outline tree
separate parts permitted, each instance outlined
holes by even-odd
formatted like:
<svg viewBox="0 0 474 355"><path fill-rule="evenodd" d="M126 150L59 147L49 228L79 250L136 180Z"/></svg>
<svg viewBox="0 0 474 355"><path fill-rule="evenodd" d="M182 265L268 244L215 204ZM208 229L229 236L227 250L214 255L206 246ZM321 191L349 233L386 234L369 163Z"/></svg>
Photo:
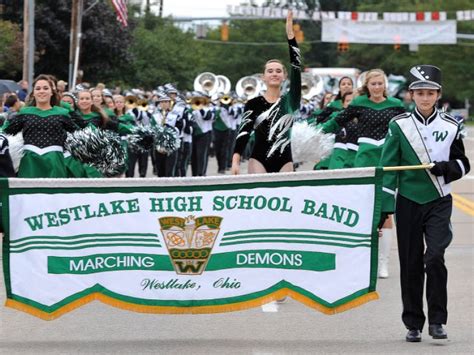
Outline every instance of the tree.
<svg viewBox="0 0 474 355"><path fill-rule="evenodd" d="M0 50L0 78L9 78L17 80L21 77L22 65L22 34L18 25L8 21L4 21L0 20L0 42L4 50Z"/></svg>
<svg viewBox="0 0 474 355"><path fill-rule="evenodd" d="M135 86L142 86L146 88L154 88L159 85L169 82L173 83L181 89L189 88L193 79L202 68L202 63L206 57L205 53L201 52L201 48L194 39L194 34L191 32L186 32L174 26L170 19L163 19L148 13L140 22L133 34L134 39L131 49L134 57L133 62L130 68L126 70L124 78L131 84Z"/></svg>
<svg viewBox="0 0 474 355"><path fill-rule="evenodd" d="M128 49L132 38L131 33L135 25L133 17L129 19L129 27L122 29L117 21L115 12L109 2L98 2L83 18L82 26L83 30L80 67L85 73L85 79L94 82L101 80L109 80L120 74L121 70L130 64L132 57ZM59 78L66 79L68 75L71 15L71 0L36 0L35 15L35 74L46 73L53 74ZM14 10L19 13L8 13L9 19L16 21L18 26L22 26L23 16L18 5ZM95 2L94 0L84 0L85 9ZM21 59L17 63L21 63Z"/></svg>

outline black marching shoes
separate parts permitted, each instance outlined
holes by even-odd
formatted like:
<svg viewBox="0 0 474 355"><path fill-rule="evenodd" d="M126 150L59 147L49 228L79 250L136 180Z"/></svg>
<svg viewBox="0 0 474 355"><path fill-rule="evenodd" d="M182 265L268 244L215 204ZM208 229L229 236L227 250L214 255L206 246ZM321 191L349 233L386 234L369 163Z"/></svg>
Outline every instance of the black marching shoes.
<svg viewBox="0 0 474 355"><path fill-rule="evenodd" d="M433 339L447 339L447 333L445 329L443 328L441 324L430 324L429 327L429 335L432 336Z"/></svg>
<svg viewBox="0 0 474 355"><path fill-rule="evenodd" d="M407 334L406 337L406 341L409 342L421 342L421 331L417 329L410 329Z"/></svg>

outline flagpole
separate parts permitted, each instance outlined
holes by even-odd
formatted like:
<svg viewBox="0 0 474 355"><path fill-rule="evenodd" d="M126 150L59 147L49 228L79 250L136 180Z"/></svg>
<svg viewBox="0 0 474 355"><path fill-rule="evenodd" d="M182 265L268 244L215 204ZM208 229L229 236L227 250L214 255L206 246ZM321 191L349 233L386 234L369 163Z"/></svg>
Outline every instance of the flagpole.
<svg viewBox="0 0 474 355"><path fill-rule="evenodd" d="M383 171L394 171L409 170L413 170L430 169L435 165L434 163L431 163L427 164L416 165L400 166L395 166L383 167Z"/></svg>

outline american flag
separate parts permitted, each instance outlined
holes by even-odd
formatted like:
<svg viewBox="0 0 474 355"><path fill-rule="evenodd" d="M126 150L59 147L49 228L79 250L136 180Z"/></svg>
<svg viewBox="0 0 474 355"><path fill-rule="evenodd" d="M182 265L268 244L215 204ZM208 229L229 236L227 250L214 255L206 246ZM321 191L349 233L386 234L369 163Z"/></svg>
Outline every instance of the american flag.
<svg viewBox="0 0 474 355"><path fill-rule="evenodd" d="M117 13L117 19L125 28L128 24L127 22L128 18L127 5L127 0L113 0L111 1Z"/></svg>

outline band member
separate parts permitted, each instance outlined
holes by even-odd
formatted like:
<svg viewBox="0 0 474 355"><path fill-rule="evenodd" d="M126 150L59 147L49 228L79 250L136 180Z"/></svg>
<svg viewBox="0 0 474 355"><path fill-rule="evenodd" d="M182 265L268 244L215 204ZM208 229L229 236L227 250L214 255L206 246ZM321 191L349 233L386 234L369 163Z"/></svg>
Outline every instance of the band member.
<svg viewBox="0 0 474 355"><path fill-rule="evenodd" d="M216 117L213 124L214 140L214 145L216 157L218 165L218 174L225 174L228 155L228 147L231 143L231 136L232 120L234 120L230 112L230 105L233 99L228 95L221 95L218 105L216 108Z"/></svg>
<svg viewBox="0 0 474 355"><path fill-rule="evenodd" d="M240 160L251 133L255 130L255 145L249 161L248 169L249 173L286 172L294 171L288 132L293 120L293 113L299 110L301 97L301 61L300 52L293 31L292 11L289 11L286 23L286 30L289 47L291 64L290 91L281 97L280 85L286 76L286 69L280 61L275 59L267 61L264 68L263 79L268 89L263 96L259 96L247 102L242 123L239 129L232 165L232 174L240 174Z"/></svg>
<svg viewBox="0 0 474 355"><path fill-rule="evenodd" d="M206 94L200 93L195 93L192 102L193 127L192 148L192 155L191 159L192 173L193 176L206 176L209 148L211 143L212 133L212 124L213 114L212 110L209 106L210 101Z"/></svg>
<svg viewBox="0 0 474 355"><path fill-rule="evenodd" d="M409 89L416 105L415 110L398 116L390 123L381 161L384 166L417 165L424 163L435 163L431 170L406 170L384 173L384 192L382 221L389 214L395 212L400 266L401 288L403 307L402 320L408 330L406 342L420 342L426 316L423 311L423 299L425 279L426 274L426 292L428 307L429 334L435 339L447 339L447 333L442 325L447 323L447 271L444 260L445 251L452 239L452 230L450 220L452 209L451 182L460 178L470 171L470 164L465 154L459 124L454 118L436 109L436 104L441 94L441 72L439 68L429 65L418 65L410 69L411 79Z"/></svg>
<svg viewBox="0 0 474 355"><path fill-rule="evenodd" d="M154 156L154 160L156 165L155 169L158 177L169 177L173 176L176 163L175 157L177 154L177 152L173 153L170 155L163 151L157 151L155 148L152 153ZM171 106L172 100L166 94L162 93L157 95L158 97L156 101L158 106L155 112L152 116L151 125L154 126L166 126Z"/></svg>

